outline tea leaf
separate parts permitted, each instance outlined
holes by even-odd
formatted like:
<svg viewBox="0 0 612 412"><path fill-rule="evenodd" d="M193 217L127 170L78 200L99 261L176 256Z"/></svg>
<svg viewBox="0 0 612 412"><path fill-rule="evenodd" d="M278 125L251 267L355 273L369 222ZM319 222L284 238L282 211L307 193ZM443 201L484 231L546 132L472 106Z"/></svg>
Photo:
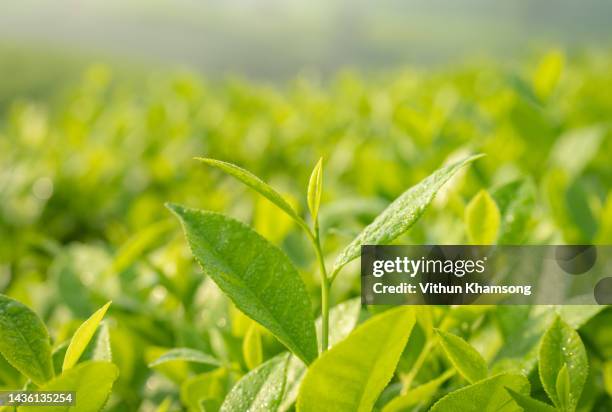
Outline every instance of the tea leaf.
<svg viewBox="0 0 612 412"><path fill-rule="evenodd" d="M517 392L509 388L505 388L512 397L518 406L522 407L525 412L554 412L557 410L555 408L547 404L532 398L528 396Z"/></svg>
<svg viewBox="0 0 612 412"><path fill-rule="evenodd" d="M473 412L521 412L522 408L516 406L506 388L511 389L521 394L528 395L530 388L529 382L524 376L516 374L501 374L477 382L464 388L452 392L441 399L431 407L430 412L446 412L450 411Z"/></svg>
<svg viewBox="0 0 612 412"><path fill-rule="evenodd" d="M533 76L533 87L536 94L540 99L547 99L551 94L559 81L564 65L564 55L558 51L552 51L545 55L541 60Z"/></svg>
<svg viewBox="0 0 612 412"><path fill-rule="evenodd" d="M65 355L63 365L63 371L68 370L76 364L94 335L107 310L111 303L112 302L107 302L104 306L94 313L91 317L81 324L74 334L71 340Z"/></svg>
<svg viewBox="0 0 612 412"><path fill-rule="evenodd" d="M284 391L286 376L286 372L291 354L284 353L269 360L247 374L238 381L227 396L221 407L221 412L248 411L274 411L278 410Z"/></svg>
<svg viewBox="0 0 612 412"><path fill-rule="evenodd" d="M300 389L297 402L297 412L313 411L358 412L370 411L378 397L392 376L415 322L414 312L408 308L397 308L383 313L372 318L357 328L345 339L320 356L309 368Z"/></svg>
<svg viewBox="0 0 612 412"><path fill-rule="evenodd" d="M317 344L310 300L303 281L288 257L280 250L243 223L217 213L186 208L178 205L167 205L181 220L193 254L205 273L215 281L221 290L225 292L239 309L272 332L277 338L306 363L312 362L317 356Z"/></svg>
<svg viewBox="0 0 612 412"><path fill-rule="evenodd" d="M196 159L206 164L217 168L241 181L243 183L256 191L276 205L296 221L301 226L307 228L306 224L293 208L276 190L249 171L230 163L214 159L197 157Z"/></svg>
<svg viewBox="0 0 612 412"><path fill-rule="evenodd" d="M246 364L249 369L253 369L262 363L263 359L261 336L258 328L258 324L252 323L244 337L242 348L244 359Z"/></svg>
<svg viewBox="0 0 612 412"><path fill-rule="evenodd" d="M441 345L445 353L453 365L457 370L468 382L473 383L487 377L487 366L485 361L479 353L468 343L461 338L451 333L437 330Z"/></svg>
<svg viewBox="0 0 612 412"><path fill-rule="evenodd" d="M611 396L612 396L612 361L608 361L604 364L603 369L603 375L604 385L607 393Z"/></svg>
<svg viewBox="0 0 612 412"><path fill-rule="evenodd" d="M318 222L318 212L320 204L322 189L322 158L320 158L314 168L310 177L308 186L307 195L307 201L308 205L312 218L313 222Z"/></svg>
<svg viewBox="0 0 612 412"><path fill-rule="evenodd" d="M192 377L187 380L181 385L180 394L181 401L187 408L189 412L211 411L215 412L219 410L221 402L226 392L226 388L227 371L224 369L218 369L211 372L203 373ZM201 408L204 403L205 407Z"/></svg>
<svg viewBox="0 0 612 412"><path fill-rule="evenodd" d="M568 411L574 409L570 409L570 386L568 370L565 363L558 374L555 387L557 396L559 400L559 408L563 411Z"/></svg>
<svg viewBox="0 0 612 412"><path fill-rule="evenodd" d="M28 307L15 300L0 294L0 352L9 364L40 386L53 377L53 370L48 332L40 318Z"/></svg>
<svg viewBox="0 0 612 412"><path fill-rule="evenodd" d="M349 262L359 256L362 245L371 245L384 244L390 242L413 226L422 215L437 193L452 176L464 166L483 156L475 155L439 169L416 185L406 191L394 201L343 250L336 260L332 273L337 274L339 270Z"/></svg>
<svg viewBox="0 0 612 412"><path fill-rule="evenodd" d="M412 407L429 403L442 384L455 374L455 372L451 370L446 372L441 376L426 383L409 390L405 393L395 398L385 405L382 412L402 412L408 410Z"/></svg>
<svg viewBox="0 0 612 412"><path fill-rule="evenodd" d="M330 330L329 339L329 347L333 347L337 343L346 338L355 327L359 318L361 307L361 303L360 298L354 298L336 305L330 310L329 319ZM284 411L288 410L295 401L297 397L300 385L303 379L306 369L305 365L296 356L291 356L286 374L287 378L283 399L279 410ZM320 316L316 322L316 326L317 334L320 335L322 320Z"/></svg>
<svg viewBox="0 0 612 412"><path fill-rule="evenodd" d="M147 365L151 368L168 362L177 361L183 361L203 364L220 366L221 363L217 359L210 355L195 349L187 348L176 348L170 350Z"/></svg>
<svg viewBox="0 0 612 412"><path fill-rule="evenodd" d="M520 244L524 242L529 233L529 226L534 209L536 193L536 188L532 180L526 179L524 180L519 180L508 183L496 189L492 195L499 208L501 215L501 219L500 232L498 238L498 244Z"/></svg>
<svg viewBox="0 0 612 412"><path fill-rule="evenodd" d="M555 405L560 408L566 407L570 410L574 410L582 392L588 373L588 361L584 346L577 332L564 322L561 318L557 317L543 336L539 349L539 373L542 384L546 392ZM568 399L564 399L558 395L557 386L558 377L562 379L559 383L564 392L567 385L562 370L565 366L569 384Z"/></svg>
<svg viewBox="0 0 612 412"><path fill-rule="evenodd" d="M113 385L119 374L119 370L113 363L101 361L86 361L70 369L65 371L60 375L39 388L42 391L72 391L76 392L76 406L26 406L17 408L19 412L60 412L64 411L85 412L98 412L103 408L110 393Z"/></svg>
<svg viewBox="0 0 612 412"><path fill-rule="evenodd" d="M103 321L99 326L96 332L81 357L84 360L97 360L112 362L112 354L109 329L107 324Z"/></svg>
<svg viewBox="0 0 612 412"><path fill-rule="evenodd" d="M484 245L494 244L497 240L500 226L501 218L499 210L495 202L486 190L481 190L468 204L465 211L465 219L468 239L471 244Z"/></svg>

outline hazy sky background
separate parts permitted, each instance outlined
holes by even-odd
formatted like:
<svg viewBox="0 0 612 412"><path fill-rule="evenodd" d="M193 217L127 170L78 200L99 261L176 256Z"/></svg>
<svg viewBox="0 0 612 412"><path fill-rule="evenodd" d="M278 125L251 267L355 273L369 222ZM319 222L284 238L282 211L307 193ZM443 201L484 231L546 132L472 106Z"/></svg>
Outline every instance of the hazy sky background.
<svg viewBox="0 0 612 412"><path fill-rule="evenodd" d="M502 58L530 52L540 47L559 46L571 51L592 47L610 47L612 38L612 2L608 0L528 0L506 1L480 0L411 0L405 1L325 0L226 0L222 1L188 0L99 0L95 1L59 0L47 1L3 0L0 16L0 44L55 53L70 53L95 58L99 56L164 65L185 65L210 73L234 73L257 77L287 77L307 67L326 73L348 65L363 69L392 67L403 64L431 64L475 56L490 55Z"/></svg>

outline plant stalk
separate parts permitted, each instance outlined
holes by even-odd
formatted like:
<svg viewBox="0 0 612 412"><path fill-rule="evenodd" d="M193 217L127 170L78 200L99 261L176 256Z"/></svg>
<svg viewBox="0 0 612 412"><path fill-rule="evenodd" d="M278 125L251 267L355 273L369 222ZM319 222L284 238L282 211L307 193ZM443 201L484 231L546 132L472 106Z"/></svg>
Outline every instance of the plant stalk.
<svg viewBox="0 0 612 412"><path fill-rule="evenodd" d="M321 332L321 353L325 352L328 348L329 326L329 313L330 309L329 300L331 281L328 277L320 241L319 229L318 222L315 222L314 235L312 238L320 268L321 292L321 317L322 321Z"/></svg>

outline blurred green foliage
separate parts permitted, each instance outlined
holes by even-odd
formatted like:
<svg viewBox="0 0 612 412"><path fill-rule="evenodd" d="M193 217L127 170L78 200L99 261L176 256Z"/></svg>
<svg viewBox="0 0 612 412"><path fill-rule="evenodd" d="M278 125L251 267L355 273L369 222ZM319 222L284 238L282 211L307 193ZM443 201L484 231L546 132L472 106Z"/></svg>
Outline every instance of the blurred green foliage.
<svg viewBox="0 0 612 412"><path fill-rule="evenodd" d="M175 384L183 382L194 371L215 382L214 393L226 394L232 379L207 365L189 365L182 360L150 369L146 366L170 348L187 347L211 353L243 372L283 349L266 330L257 331L258 352L252 358L244 360L242 338L253 334L252 321L240 314L194 264L179 229L163 205L166 200L223 212L252 224L265 238L282 247L298 266L314 302L318 302L316 262L294 222L232 179L193 160L197 155L230 161L247 168L282 191L300 213L307 216L305 193L313 164L323 155L325 176L319 217L327 254L340 250L393 199L445 162L474 152L487 154L442 191L418 224L399 239L399 243L466 243L465 206L484 188L500 209L499 243L612 243L612 132L612 54L592 54L574 61L555 50L538 59L508 68L489 62L431 71L411 69L365 76L347 70L326 81L303 75L284 85L257 84L234 78L210 82L191 72L157 73L127 80L101 64L85 70L75 85L55 92L53 100L16 99L3 103L0 130L0 291L29 305L44 319L56 344L67 341L81 322L108 300L115 302L109 311L112 353L121 372L108 406L112 411L147 409L179 398ZM609 309L591 319L582 330L602 363L610 356L610 328L597 328L611 318ZM360 293L356 267L350 265L334 287L332 301L339 302ZM468 329L484 317L504 317L503 310L494 315L467 310L456 322ZM1 360L0 387L24 383ZM511 320L528 318L512 313ZM489 328L476 335L481 341Z"/></svg>

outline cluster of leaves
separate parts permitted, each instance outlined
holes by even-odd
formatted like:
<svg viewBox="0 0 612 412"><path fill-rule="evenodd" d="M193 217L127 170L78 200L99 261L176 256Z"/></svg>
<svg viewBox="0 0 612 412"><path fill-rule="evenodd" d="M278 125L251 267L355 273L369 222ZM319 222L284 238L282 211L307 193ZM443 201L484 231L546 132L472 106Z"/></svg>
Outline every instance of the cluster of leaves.
<svg viewBox="0 0 612 412"><path fill-rule="evenodd" d="M0 290L3 294L0 319L0 389L66 387L96 395L81 410L207 410L376 410L393 411L516 410L603 411L612 408L612 311L602 307L428 307L391 309L360 306L358 270L353 261L362 243L609 243L612 239L612 211L609 124L612 100L602 93L610 83L609 56L593 56L567 66L558 52L545 56L536 67L509 71L490 66L432 74L407 71L380 79L344 74L327 86L301 78L285 91L233 80L211 86L190 75L155 77L146 85L111 80L109 70L98 66L87 72L84 81L57 109L15 101L0 128L0 232ZM183 223L188 243L163 205L166 200L207 209L197 210L173 203L168 206ZM257 173L269 183L232 164L209 159L190 160L197 153L231 161ZM467 168L461 160L473 151L487 154ZM91 375L108 377L108 384L85 388ZM309 180L309 170L321 153L326 153L324 191L322 162L317 164ZM261 194L250 199L236 179ZM99 325L109 300L113 301L106 320ZM22 328L33 336L19 336Z"/></svg>

